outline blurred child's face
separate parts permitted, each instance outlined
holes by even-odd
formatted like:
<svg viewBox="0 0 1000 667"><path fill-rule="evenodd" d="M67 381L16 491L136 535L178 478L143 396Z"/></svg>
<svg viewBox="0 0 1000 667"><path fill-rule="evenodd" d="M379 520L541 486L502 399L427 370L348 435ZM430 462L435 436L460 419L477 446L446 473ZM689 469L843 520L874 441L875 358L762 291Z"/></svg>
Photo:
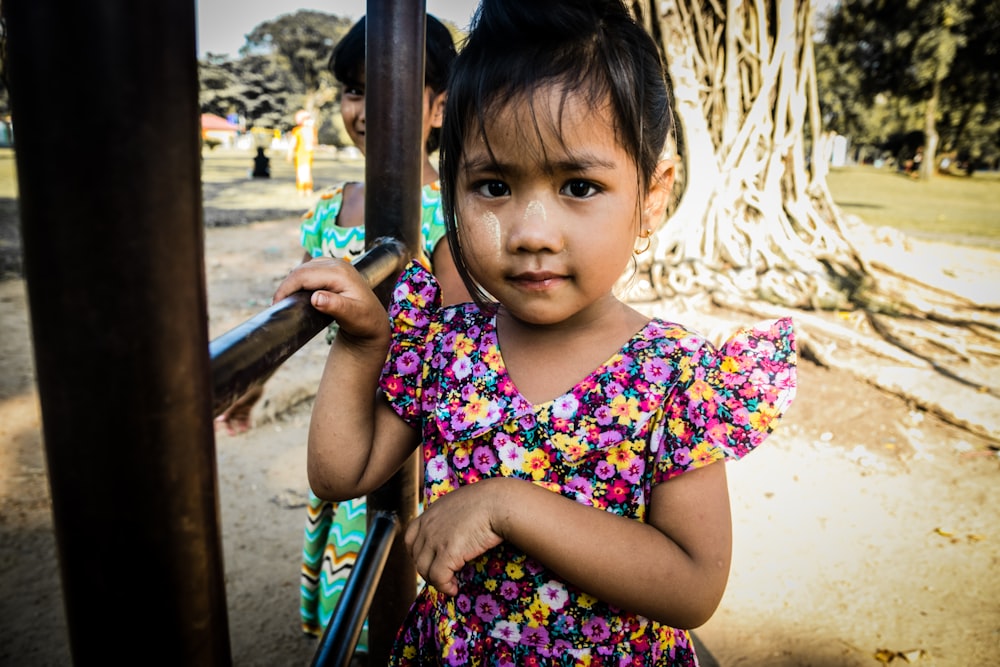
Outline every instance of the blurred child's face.
<svg viewBox="0 0 1000 667"><path fill-rule="evenodd" d="M366 134L365 89L365 84L344 84L341 100L341 113L345 128L353 143L364 155L366 151L365 138ZM422 119L423 117L421 146L423 151L432 128L440 128L442 123L444 101L446 97L443 93L436 96L430 87L424 87Z"/></svg>
<svg viewBox="0 0 1000 667"><path fill-rule="evenodd" d="M642 193L636 164L617 140L609 103L594 107L578 94L564 96L560 87L539 88L532 101L516 98L488 111L485 130L492 156L482 135L473 132L466 139L460 159L454 197L462 254L473 277L518 319L537 325L556 324L580 317L601 316L605 307L618 307L611 291L630 260L640 230L655 224L662 216L666 200L660 201L664 184L669 192L670 178L657 173L650 193Z"/></svg>
<svg viewBox="0 0 1000 667"><path fill-rule="evenodd" d="M344 84L341 100L341 115L346 130L353 143L364 155L365 147L366 119L365 114L365 84ZM362 77L365 72L361 72Z"/></svg>

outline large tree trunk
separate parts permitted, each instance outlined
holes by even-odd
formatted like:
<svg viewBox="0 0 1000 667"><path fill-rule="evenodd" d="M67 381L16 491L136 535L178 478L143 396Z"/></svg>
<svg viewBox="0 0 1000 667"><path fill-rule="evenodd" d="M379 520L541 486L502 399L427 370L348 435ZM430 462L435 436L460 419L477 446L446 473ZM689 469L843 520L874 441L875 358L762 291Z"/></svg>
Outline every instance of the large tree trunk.
<svg viewBox="0 0 1000 667"><path fill-rule="evenodd" d="M761 314L793 314L798 320L803 352L821 363L844 366L871 381L981 435L1000 440L1000 408L996 369L1000 335L999 304L976 304L939 288L921 284L868 256L873 230L840 214L825 183L830 135L822 131L813 53L812 9L808 0L712 0L635 0L632 5L660 46L673 87L678 125L679 200L654 240L655 251L639 259L640 285L648 285L659 300L705 298L716 305ZM915 371L903 385L885 378L886 363ZM956 353L941 354L942 342ZM930 162L932 145L925 147L926 162Z"/></svg>
<svg viewBox="0 0 1000 667"><path fill-rule="evenodd" d="M863 261L844 236L823 179L810 178L806 163L807 127L819 138L809 3L778 2L776 9L763 0L748 2L730 0L725 10L714 4L668 3L662 15L650 13L659 3L648 2L647 24L659 37L675 94L685 186L669 224L657 235L657 250L650 267L651 281L661 295L707 290L733 297L748 292L788 306L830 308L845 306L867 271ZM824 146L816 141L810 155L824 155Z"/></svg>

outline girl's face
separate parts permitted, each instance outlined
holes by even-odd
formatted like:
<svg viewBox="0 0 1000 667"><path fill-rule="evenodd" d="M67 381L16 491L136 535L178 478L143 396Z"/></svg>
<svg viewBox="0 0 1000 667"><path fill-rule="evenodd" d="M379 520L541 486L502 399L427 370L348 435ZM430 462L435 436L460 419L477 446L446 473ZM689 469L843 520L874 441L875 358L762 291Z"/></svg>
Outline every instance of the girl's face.
<svg viewBox="0 0 1000 667"><path fill-rule="evenodd" d="M365 106L365 84L344 84L341 100L341 114L344 125L352 142L364 155L365 151L365 135L366 129Z"/></svg>
<svg viewBox="0 0 1000 667"><path fill-rule="evenodd" d="M631 258L638 234L644 230L651 232L663 214L673 176L669 163L663 163L648 193L640 192L641 183L635 162L616 140L609 104L594 107L578 94L563 95L561 88L550 86L537 91L532 102L518 98L487 114L485 132L492 155L482 135L472 133L466 140L458 166L455 201L459 240L470 274L516 318L534 325L551 325L604 314L601 308L617 306L612 290Z"/></svg>
<svg viewBox="0 0 1000 667"><path fill-rule="evenodd" d="M345 84L341 100L341 113L343 122L348 134L355 146L365 155L366 149L365 143L366 127L365 100L365 84ZM443 92L437 96L429 86L424 88L423 111L422 140L421 147L424 148L432 128L440 128L442 124L444 103L446 96Z"/></svg>

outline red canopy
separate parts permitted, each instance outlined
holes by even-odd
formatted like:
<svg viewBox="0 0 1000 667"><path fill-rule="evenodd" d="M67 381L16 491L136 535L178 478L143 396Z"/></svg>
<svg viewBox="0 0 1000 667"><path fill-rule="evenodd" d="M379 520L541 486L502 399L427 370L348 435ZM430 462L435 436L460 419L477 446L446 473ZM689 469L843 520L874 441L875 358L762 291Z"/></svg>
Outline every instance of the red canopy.
<svg viewBox="0 0 1000 667"><path fill-rule="evenodd" d="M201 125L203 130L223 130L236 131L240 128L223 118L217 115L205 113L201 115Z"/></svg>

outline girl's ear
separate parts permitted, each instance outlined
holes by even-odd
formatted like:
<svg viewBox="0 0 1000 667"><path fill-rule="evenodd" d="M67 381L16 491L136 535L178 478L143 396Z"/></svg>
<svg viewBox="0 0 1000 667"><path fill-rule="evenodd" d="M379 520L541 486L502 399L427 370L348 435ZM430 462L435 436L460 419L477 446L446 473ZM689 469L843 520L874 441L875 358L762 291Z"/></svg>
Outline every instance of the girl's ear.
<svg viewBox="0 0 1000 667"><path fill-rule="evenodd" d="M442 127L445 104L447 97L446 91L436 95L431 90L431 102L429 112L431 128L440 128Z"/></svg>
<svg viewBox="0 0 1000 667"><path fill-rule="evenodd" d="M675 162L671 159L663 159L658 164L651 178L649 190L646 197L643 209L642 227L654 232L663 221L666 209L670 201L675 175Z"/></svg>

